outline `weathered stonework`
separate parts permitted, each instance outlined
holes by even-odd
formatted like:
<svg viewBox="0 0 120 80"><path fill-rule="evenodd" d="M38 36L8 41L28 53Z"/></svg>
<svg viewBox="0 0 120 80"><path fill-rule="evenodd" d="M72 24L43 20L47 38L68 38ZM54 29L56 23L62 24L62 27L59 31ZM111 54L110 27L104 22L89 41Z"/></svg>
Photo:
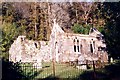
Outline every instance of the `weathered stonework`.
<svg viewBox="0 0 120 80"><path fill-rule="evenodd" d="M102 40L103 35L97 30L93 28L92 30L91 28L89 35L80 34L66 33L62 30L58 24L54 22L54 24L50 38L50 43L51 55L53 55L53 56L57 62L63 62L72 61L79 60L79 57L84 57L84 60L88 60L91 61L100 59L102 61L106 62L108 60L108 56L105 50L106 46L103 39Z"/></svg>
<svg viewBox="0 0 120 80"><path fill-rule="evenodd" d="M19 36L14 42L11 46L10 50L9 51L10 56L9 59L10 61L17 62L21 61L22 62L36 62L38 63L42 61L42 60L47 62L53 60L53 59L57 62L66 62L78 60L79 62L82 61L87 61L85 60L91 61L95 61L99 59L103 62L106 62L108 60L108 56L105 50L106 46L103 39L102 40L103 35L97 30L95 29L91 29L89 35L80 34L66 33L62 30L60 26L54 21L54 23L50 37L50 41L47 42L43 41L34 41L25 39L25 36ZM81 62L80 64L82 64Z"/></svg>

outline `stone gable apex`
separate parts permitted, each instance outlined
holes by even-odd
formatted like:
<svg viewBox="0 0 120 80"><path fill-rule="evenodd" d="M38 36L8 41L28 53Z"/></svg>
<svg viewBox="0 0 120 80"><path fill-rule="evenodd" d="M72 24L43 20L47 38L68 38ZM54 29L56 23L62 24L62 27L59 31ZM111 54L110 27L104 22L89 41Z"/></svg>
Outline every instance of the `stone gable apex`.
<svg viewBox="0 0 120 80"><path fill-rule="evenodd" d="M64 31L62 29L58 24L57 22L56 24L56 19L53 20L54 22L52 30L52 34L57 33L55 32L64 33Z"/></svg>
<svg viewBox="0 0 120 80"><path fill-rule="evenodd" d="M51 34L52 38L54 35L54 38L56 34L66 35L75 36L88 37L103 37L103 33L102 35L96 28L92 28L89 30L89 34L88 35L84 34L80 34L72 33L67 33L63 30L62 29L56 21L56 19L54 19L53 22L54 22L53 27L51 31L52 33Z"/></svg>

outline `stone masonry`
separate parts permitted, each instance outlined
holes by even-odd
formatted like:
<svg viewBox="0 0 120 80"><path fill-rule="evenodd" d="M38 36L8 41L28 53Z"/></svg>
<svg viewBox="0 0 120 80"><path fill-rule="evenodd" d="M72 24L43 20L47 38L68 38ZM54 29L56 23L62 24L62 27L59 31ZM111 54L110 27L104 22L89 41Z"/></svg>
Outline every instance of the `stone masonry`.
<svg viewBox="0 0 120 80"><path fill-rule="evenodd" d="M42 61L48 62L53 60L53 59L57 62L65 62L74 61L78 60L79 62L82 61L87 61L85 60L91 61L101 60L101 62L107 62L108 58L108 56L106 52L106 44L104 43L103 36L98 30L94 28L90 29L90 31L88 35L81 34L65 33L61 28L56 22L54 19L54 22L50 37L50 40L48 42L42 41L34 41L26 39L25 36L18 36L18 37L11 46L9 50L9 60L15 62L34 62L38 63Z"/></svg>

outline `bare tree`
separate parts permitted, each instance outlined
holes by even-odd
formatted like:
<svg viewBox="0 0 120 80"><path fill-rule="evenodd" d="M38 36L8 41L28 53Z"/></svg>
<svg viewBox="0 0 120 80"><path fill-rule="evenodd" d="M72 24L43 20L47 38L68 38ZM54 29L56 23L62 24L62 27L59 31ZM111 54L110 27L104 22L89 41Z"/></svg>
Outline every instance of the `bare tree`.
<svg viewBox="0 0 120 80"><path fill-rule="evenodd" d="M92 16L94 16L90 14L95 11L97 8L97 4L92 2L79 2L77 3L73 3L73 7L76 11L75 10L76 14L76 17L78 21L77 20L77 24L79 20L83 23L85 24L92 23Z"/></svg>

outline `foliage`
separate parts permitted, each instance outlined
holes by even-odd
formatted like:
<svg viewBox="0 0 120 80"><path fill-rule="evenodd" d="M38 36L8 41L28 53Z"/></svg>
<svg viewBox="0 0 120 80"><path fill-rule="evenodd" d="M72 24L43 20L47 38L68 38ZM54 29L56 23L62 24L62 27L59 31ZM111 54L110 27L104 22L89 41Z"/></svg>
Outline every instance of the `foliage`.
<svg viewBox="0 0 120 80"><path fill-rule="evenodd" d="M74 26L72 26L72 29L74 33L87 34L88 34L91 27L90 25L83 26L83 25L78 24L74 24Z"/></svg>
<svg viewBox="0 0 120 80"><path fill-rule="evenodd" d="M120 35L119 37L120 33L120 27L119 29L120 21L120 2L114 3L116 2L112 2L110 3L104 3L102 8L101 9L102 14L104 19L105 19L106 23L104 30L105 40L106 40L107 48L109 55L113 57L114 58L118 58L119 60L120 54Z"/></svg>
<svg viewBox="0 0 120 80"><path fill-rule="evenodd" d="M102 17L99 17L100 13L99 9L98 8L98 3L86 3L88 2L82 3L77 3L73 2L75 3L60 3L56 4L52 3L3 3L2 13L3 17L3 21L12 23L15 22L18 27L24 27L23 31L20 33L25 34L28 39L39 40L48 40L50 35L50 29L52 26L52 21L55 17L57 20L57 21L63 29L69 32L70 30L71 32L71 25L74 25L75 23L83 25L85 25L85 26L83 26L87 28L81 28L83 29L79 32L82 33L88 34L88 30L89 28L87 26L93 24L95 24L102 25L98 22L102 22L103 23L104 21ZM21 7L22 6L24 7Z"/></svg>
<svg viewBox="0 0 120 80"><path fill-rule="evenodd" d="M97 3L91 2L93 3L87 2L74 2L73 4L69 9L69 13L70 17L72 20L70 21L74 21L71 23L78 23L84 25L89 25L87 24L91 25L92 24L94 26L104 26L104 20L100 14L101 14L100 9L97 7L101 6L102 3Z"/></svg>
<svg viewBox="0 0 120 80"><path fill-rule="evenodd" d="M82 29L81 29L79 24L74 24L74 26L72 26L72 29L74 33L82 33Z"/></svg>
<svg viewBox="0 0 120 80"><path fill-rule="evenodd" d="M0 46L0 51L2 52L1 57L4 57L2 56L6 57L4 55L8 55L6 53L8 52L10 47L13 42L13 41L18 35L18 31L15 24L7 23L5 23L5 25L4 23L0 29L2 35L0 37L1 37L0 40L1 45ZM8 57L9 56L7 56L7 57Z"/></svg>
<svg viewBox="0 0 120 80"><path fill-rule="evenodd" d="M40 72L35 70L38 70L31 65L22 64L17 62L18 63L9 62L8 60L2 59L2 66L4 66L2 69L2 80L32 80L36 78L34 77L36 77L39 72L40 74Z"/></svg>
<svg viewBox="0 0 120 80"><path fill-rule="evenodd" d="M22 34L27 35L25 36L29 39L38 40L48 40L48 37L47 36L50 30L48 26L47 28L48 23L47 25L47 10L45 9L41 6L39 5L42 3L37 4L39 3L25 3L25 2L23 3L6 2L2 3L2 15L3 19L2 21L7 23L11 23L11 24L15 23L18 28L19 26L20 33L19 31L20 35L24 35ZM46 2L45 4L43 3L42 5L46 5ZM22 6L24 7L21 7Z"/></svg>
<svg viewBox="0 0 120 80"><path fill-rule="evenodd" d="M7 79L11 80L15 80L20 79L21 80L24 76L25 78L25 76L21 74L21 70L20 69L19 64L11 62L7 61L9 60L4 60L3 58L2 63L2 67L3 65L2 70L2 80L9 80Z"/></svg>

